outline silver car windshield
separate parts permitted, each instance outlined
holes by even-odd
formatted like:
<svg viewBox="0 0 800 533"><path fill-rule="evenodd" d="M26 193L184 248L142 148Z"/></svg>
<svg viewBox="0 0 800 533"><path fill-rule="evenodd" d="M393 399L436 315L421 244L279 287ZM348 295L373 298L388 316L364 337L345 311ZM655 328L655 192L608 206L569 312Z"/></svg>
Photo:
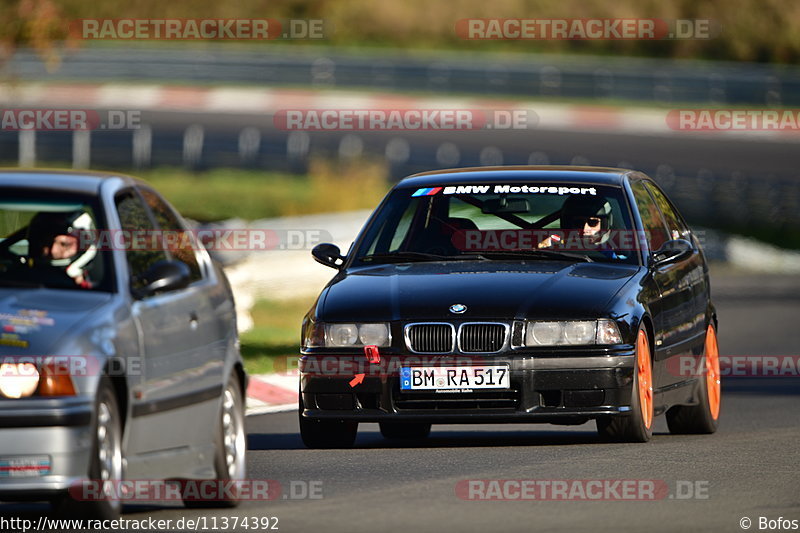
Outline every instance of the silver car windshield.
<svg viewBox="0 0 800 533"><path fill-rule="evenodd" d="M97 246L98 215L96 206L91 198L70 197L62 194L30 193L16 193L12 190L0 192L0 287L42 287L75 290L94 290L109 291L111 283L109 254Z"/></svg>

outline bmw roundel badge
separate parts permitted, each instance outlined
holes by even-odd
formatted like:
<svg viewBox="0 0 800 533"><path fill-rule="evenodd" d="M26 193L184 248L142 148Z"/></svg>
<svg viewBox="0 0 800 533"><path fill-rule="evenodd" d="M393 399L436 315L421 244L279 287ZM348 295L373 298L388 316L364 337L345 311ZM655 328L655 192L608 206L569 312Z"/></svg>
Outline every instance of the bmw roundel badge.
<svg viewBox="0 0 800 533"><path fill-rule="evenodd" d="M467 306L463 304L454 304L449 307L450 312L454 313L455 314L461 314L463 313L467 310Z"/></svg>

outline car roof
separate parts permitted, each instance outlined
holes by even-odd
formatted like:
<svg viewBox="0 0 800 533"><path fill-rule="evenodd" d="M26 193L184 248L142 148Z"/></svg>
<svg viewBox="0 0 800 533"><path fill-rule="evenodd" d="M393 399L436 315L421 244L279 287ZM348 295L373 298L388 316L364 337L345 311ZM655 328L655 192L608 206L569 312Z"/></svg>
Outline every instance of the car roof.
<svg viewBox="0 0 800 533"><path fill-rule="evenodd" d="M636 171L626 169L599 167L559 166L499 166L497 167L475 167L440 170L415 174L402 180L397 184L396 188L436 186L448 184L480 183L507 183L522 182L529 183L533 181L553 183L582 183L600 185L621 186L628 175Z"/></svg>
<svg viewBox="0 0 800 533"><path fill-rule="evenodd" d="M129 184L146 185L145 182L124 174L117 173L82 170L24 169L0 169L0 187L39 188L68 192L94 195L98 194L102 183L107 180L114 179L119 179Z"/></svg>

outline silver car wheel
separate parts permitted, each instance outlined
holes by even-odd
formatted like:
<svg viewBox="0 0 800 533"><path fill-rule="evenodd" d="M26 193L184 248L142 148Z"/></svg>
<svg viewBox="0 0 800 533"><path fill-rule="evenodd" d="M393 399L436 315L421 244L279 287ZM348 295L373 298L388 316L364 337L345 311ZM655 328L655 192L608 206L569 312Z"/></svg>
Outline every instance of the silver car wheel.
<svg viewBox="0 0 800 533"><path fill-rule="evenodd" d="M243 479L245 468L245 453L246 445L245 438L244 419L241 404L241 398L237 397L238 393L233 386L229 384L225 391L222 404L222 419L223 451L226 471L229 479Z"/></svg>
<svg viewBox="0 0 800 533"><path fill-rule="evenodd" d="M121 441L118 423L112 410L107 401L103 400L98 405L96 434L97 450L97 460L99 468L99 479L102 483L102 493L110 497L106 502L114 512L118 513L122 505L118 492L121 487L113 485L122 480L122 464Z"/></svg>
<svg viewBox="0 0 800 533"><path fill-rule="evenodd" d="M111 409L106 402L101 402L98 406L97 433L96 432L97 444L97 450L100 469L100 479L104 481L108 480L113 481L120 480L122 476L122 463L120 439L118 432L118 427L112 416Z"/></svg>

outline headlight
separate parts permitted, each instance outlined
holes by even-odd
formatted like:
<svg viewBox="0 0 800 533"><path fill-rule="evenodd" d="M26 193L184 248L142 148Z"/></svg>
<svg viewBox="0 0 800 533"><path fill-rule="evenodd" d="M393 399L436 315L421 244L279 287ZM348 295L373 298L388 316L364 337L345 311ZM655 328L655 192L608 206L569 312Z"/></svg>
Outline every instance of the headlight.
<svg viewBox="0 0 800 533"><path fill-rule="evenodd" d="M0 365L0 394L8 398L20 398L30 396L35 392L39 384L40 376L36 366L32 363L4 363Z"/></svg>
<svg viewBox="0 0 800 533"><path fill-rule="evenodd" d="M329 324L325 325L325 341L324 346L331 347L359 347L369 345L374 345L380 347L386 347L390 345L390 338L389 325L386 323L342 323L340 324Z"/></svg>
<svg viewBox="0 0 800 533"><path fill-rule="evenodd" d="M358 339L358 327L354 324L333 324L328 326L327 337L328 344L332 346L350 346L354 345Z"/></svg>
<svg viewBox="0 0 800 533"><path fill-rule="evenodd" d="M538 321L528 322L526 327L525 346L584 345L599 344L603 345L614 344L620 344L622 340L616 323L609 319L602 319L589 321Z"/></svg>
<svg viewBox="0 0 800 533"><path fill-rule="evenodd" d="M388 346L389 330L387 324L381 323L376 323L372 324L361 324L359 327L359 339L362 345Z"/></svg>
<svg viewBox="0 0 800 533"><path fill-rule="evenodd" d="M560 322L534 322L528 324L528 331L526 337L526 345L552 345L561 344L563 329Z"/></svg>
<svg viewBox="0 0 800 533"><path fill-rule="evenodd" d="M586 321L579 321L575 322L566 322L564 328L564 336L568 344L590 344L595 342L596 332L597 327L596 322Z"/></svg>

